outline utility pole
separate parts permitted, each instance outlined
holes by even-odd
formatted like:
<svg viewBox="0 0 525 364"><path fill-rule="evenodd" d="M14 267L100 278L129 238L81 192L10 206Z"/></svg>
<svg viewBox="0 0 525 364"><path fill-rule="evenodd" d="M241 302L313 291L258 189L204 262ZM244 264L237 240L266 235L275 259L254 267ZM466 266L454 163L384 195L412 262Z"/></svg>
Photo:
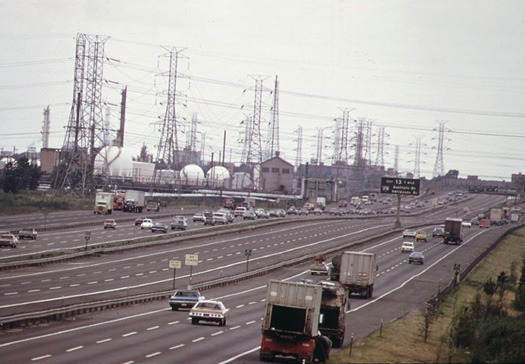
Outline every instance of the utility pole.
<svg viewBox="0 0 525 364"><path fill-rule="evenodd" d="M156 162L163 164L163 167L172 168L174 169L178 167L179 163L178 129L176 106L177 86L177 73L179 58L179 53L183 52L186 48L179 50L173 48L165 55L169 55L170 65L168 75L168 89L166 110L160 138L157 151Z"/></svg>

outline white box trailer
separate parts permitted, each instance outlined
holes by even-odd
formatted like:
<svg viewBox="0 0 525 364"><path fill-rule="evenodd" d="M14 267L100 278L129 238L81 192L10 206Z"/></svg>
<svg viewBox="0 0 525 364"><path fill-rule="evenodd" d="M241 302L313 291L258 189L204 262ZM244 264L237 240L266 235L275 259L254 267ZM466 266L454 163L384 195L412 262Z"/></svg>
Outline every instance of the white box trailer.
<svg viewBox="0 0 525 364"><path fill-rule="evenodd" d="M332 279L338 281L348 289L349 294L356 293L366 298L372 298L375 275L377 270L376 257L375 253L349 251L346 251L339 255L333 258L332 262L333 266L332 271Z"/></svg>

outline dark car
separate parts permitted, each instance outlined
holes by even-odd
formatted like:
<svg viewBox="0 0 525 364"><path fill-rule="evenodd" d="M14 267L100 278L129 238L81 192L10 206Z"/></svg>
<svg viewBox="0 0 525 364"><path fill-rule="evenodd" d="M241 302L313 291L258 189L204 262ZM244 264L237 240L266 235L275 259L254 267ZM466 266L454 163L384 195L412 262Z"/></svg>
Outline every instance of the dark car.
<svg viewBox="0 0 525 364"><path fill-rule="evenodd" d="M143 219L141 216L140 218L136 218L134 223L136 227L137 226L140 226L142 224L143 220Z"/></svg>
<svg viewBox="0 0 525 364"><path fill-rule="evenodd" d="M168 231L168 227L166 224L160 222L154 223L150 230L154 233L157 232L167 233Z"/></svg>
<svg viewBox="0 0 525 364"><path fill-rule="evenodd" d="M191 309L194 305L200 301L205 299L198 290L176 290L170 298L169 303L172 309L172 310L176 311L180 308L187 308Z"/></svg>
<svg viewBox="0 0 525 364"><path fill-rule="evenodd" d="M422 252L419 252L415 251L409 254L408 261L409 264L413 263L417 263L424 264L424 256Z"/></svg>

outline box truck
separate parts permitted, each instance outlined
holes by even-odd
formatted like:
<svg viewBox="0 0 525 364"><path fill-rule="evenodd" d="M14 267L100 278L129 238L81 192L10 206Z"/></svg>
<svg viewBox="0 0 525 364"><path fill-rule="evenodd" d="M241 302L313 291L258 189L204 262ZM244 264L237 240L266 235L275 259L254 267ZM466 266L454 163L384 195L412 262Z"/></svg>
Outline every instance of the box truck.
<svg viewBox="0 0 525 364"><path fill-rule="evenodd" d="M349 295L353 293L361 295L364 298L369 298L373 296L374 280L377 269L376 258L375 253L350 251L346 251L341 254L334 257L332 260L331 279L340 282L347 290Z"/></svg>

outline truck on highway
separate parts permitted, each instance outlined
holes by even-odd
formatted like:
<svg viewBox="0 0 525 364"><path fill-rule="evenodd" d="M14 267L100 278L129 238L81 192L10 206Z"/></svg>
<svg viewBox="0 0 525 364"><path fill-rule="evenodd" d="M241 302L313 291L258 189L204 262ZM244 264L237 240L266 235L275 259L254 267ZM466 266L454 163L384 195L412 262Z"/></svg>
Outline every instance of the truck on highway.
<svg viewBox="0 0 525 364"><path fill-rule="evenodd" d="M260 349L260 361L272 361L277 356L295 357L297 363L313 363L315 358L323 362L328 359L331 346L330 340L319 332L319 321L321 313L321 305L323 288L319 285L271 280L268 284L268 288L262 327L262 337Z"/></svg>
<svg viewBox="0 0 525 364"><path fill-rule="evenodd" d="M511 212L510 215L510 221L513 223L517 223L519 220L520 216L518 212Z"/></svg>
<svg viewBox="0 0 525 364"><path fill-rule="evenodd" d="M320 332L325 336L329 337L332 342L332 347L340 348L344 342L345 332L345 319L346 315L345 311L348 304L348 294L343 286L339 282L329 281L322 281L318 283L323 287L321 306L321 317L319 325Z"/></svg>
<svg viewBox="0 0 525 364"><path fill-rule="evenodd" d="M326 197L316 197L315 203L316 207L320 208L321 210L325 210L326 206Z"/></svg>
<svg viewBox="0 0 525 364"><path fill-rule="evenodd" d="M124 206L125 200L125 191L116 191L115 194L113 206L113 210L116 211L122 211Z"/></svg>
<svg viewBox="0 0 525 364"><path fill-rule="evenodd" d="M153 211L157 212L160 211L160 202L158 201L151 200L146 203L146 211Z"/></svg>
<svg viewBox="0 0 525 364"><path fill-rule="evenodd" d="M490 210L489 218L491 222L491 224L497 225L500 224L501 220L502 220L503 212L501 208L494 208Z"/></svg>
<svg viewBox="0 0 525 364"><path fill-rule="evenodd" d="M348 295L353 293L361 295L361 297L366 298L372 297L373 293L375 273L377 270L376 257L375 253L360 252L352 251L346 251L336 256L332 259L331 280L340 282L344 286L347 291Z"/></svg>
<svg viewBox="0 0 525 364"><path fill-rule="evenodd" d="M111 192L97 192L95 197L94 214L111 214L113 210L113 206L115 194Z"/></svg>
<svg viewBox="0 0 525 364"><path fill-rule="evenodd" d="M145 206L145 191L130 190L126 190L125 196L125 203L123 209L124 212L129 212L142 213Z"/></svg>
<svg viewBox="0 0 525 364"><path fill-rule="evenodd" d="M445 218L445 225L443 239L444 244L454 243L458 245L463 242L463 238L461 229L462 227L462 218Z"/></svg>

